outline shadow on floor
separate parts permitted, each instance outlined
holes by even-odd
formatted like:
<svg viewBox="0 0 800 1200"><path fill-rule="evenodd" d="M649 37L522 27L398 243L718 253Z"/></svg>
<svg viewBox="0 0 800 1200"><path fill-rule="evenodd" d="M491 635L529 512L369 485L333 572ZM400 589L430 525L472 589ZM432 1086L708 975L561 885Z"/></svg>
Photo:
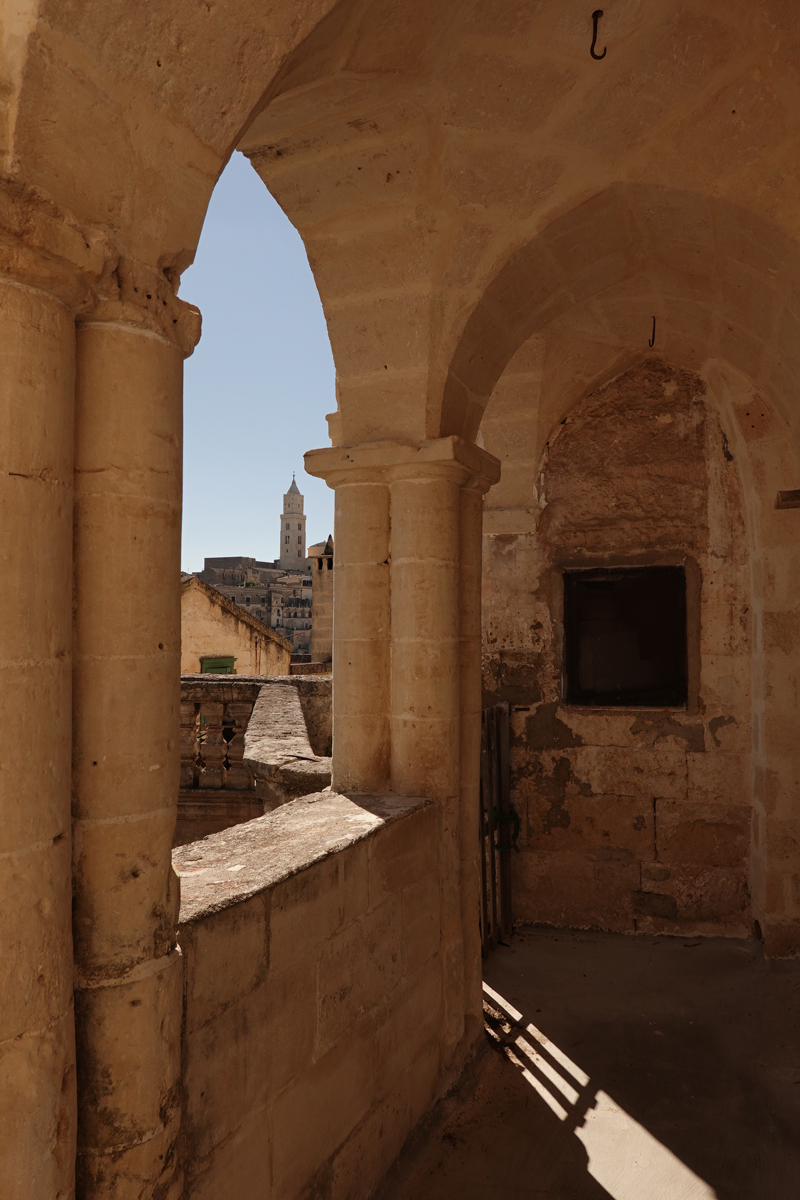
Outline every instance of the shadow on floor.
<svg viewBox="0 0 800 1200"><path fill-rule="evenodd" d="M557 1197L572 1200L608 1200L608 1193L587 1172L587 1153L572 1131L564 1127L506 1058L491 1051L484 1055L454 1096L441 1105L428 1129L405 1152L378 1194L379 1200L497 1200L530 1200L541 1197Z"/></svg>
<svg viewBox="0 0 800 1200"><path fill-rule="evenodd" d="M798 1200L800 1181L800 962L766 963L759 944L728 939L674 939L536 930L515 938L512 946L499 948L486 963L487 1030L492 1045L454 1095L443 1102L427 1129L407 1148L380 1193L380 1200L521 1199L600 1200Z"/></svg>

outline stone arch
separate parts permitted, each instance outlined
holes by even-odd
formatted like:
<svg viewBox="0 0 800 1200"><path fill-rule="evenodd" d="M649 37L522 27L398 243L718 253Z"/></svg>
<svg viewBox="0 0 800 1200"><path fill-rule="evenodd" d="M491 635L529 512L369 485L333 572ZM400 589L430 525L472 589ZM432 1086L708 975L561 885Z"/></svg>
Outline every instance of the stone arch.
<svg viewBox="0 0 800 1200"><path fill-rule="evenodd" d="M771 224L733 204L691 193L619 184L566 214L513 256L491 284L466 324L446 385L442 428L474 437L486 412L486 445L503 460L503 478L487 500L486 529L504 535L516 527L532 529L537 525L532 480L550 436L583 397L654 353L704 379L708 407L716 413L739 472L747 531L753 628L751 646L752 812L750 875L752 910L772 955L798 952L797 846L800 815L796 790L797 758L787 719L796 706L800 665L795 647L800 614L797 604L795 530L791 513L775 509L777 492L800 484L800 410L794 400L800 372L800 331L796 315L797 242ZM515 393L537 398L506 423L505 443L490 436L503 409L507 416ZM529 465L519 468L519 443L535 446ZM508 514L518 503L526 512L520 523ZM656 316L656 345L648 348Z"/></svg>
<svg viewBox="0 0 800 1200"><path fill-rule="evenodd" d="M18 1031L32 1034L22 1086L9 1099L15 1125L25 1105L37 1131L20 1169L34 1190L70 1193L75 1149L72 994L77 987L82 1120L80 1191L92 1195L119 1185L141 1192L176 1193L181 963L174 949L176 894L168 863L178 758L175 577L180 505L180 361L197 337L197 313L176 297L180 273L191 260L214 182L235 145L246 151L305 238L335 341L341 406L331 431L342 452L319 469L342 486L339 594L351 637L349 691L339 670L339 710L352 729L349 790L422 792L449 804L438 847L448 965L440 1064L448 1072L480 1032L479 958L469 881L475 881L477 757L481 491L497 478L496 462L471 446L487 398L517 348L536 330L550 329L613 284L640 302L603 357L564 360L572 389L619 368L649 334L654 284L635 285L643 252L663 285L665 352L678 361L731 363L764 390L794 429L788 398L798 373L793 295L794 248L747 207L795 228L796 54L779 0L735 5L696 0L677 11L631 5L607 16L618 47L599 73L586 52L586 18L574 23L561 1L427 4L393 0L223 5L32 0L4 29L0 122L3 393L12 416L13 469L3 480L16 514L7 595L23 618L7 626L8 655L22 683L11 697L20 823L8 832L29 857L31 892L13 887L31 997ZM141 968L143 1041L153 1052L133 1097L111 1029L127 1028L126 973ZM57 966L47 993L38 985L39 946L54 947ZM46 778L31 771L28 730L39 731L38 768L58 764ZM425 561L396 547L415 548L422 525L433 533ZM75 867L70 864L70 772L73 768ZM119 595L118 626L111 630L103 598ZM731 121L730 89L744 98L745 119ZM787 873L763 886L790 895ZM131 697L123 713L108 702L111 694ZM58 1164L51 1153L55 1128L62 1130ZM74 882L75 957L69 933ZM125 866L110 886L110 862Z"/></svg>
<svg viewBox="0 0 800 1200"><path fill-rule="evenodd" d="M800 376L800 325L791 305L800 259L800 248L783 231L732 203L695 193L642 185L614 184L560 217L511 256L486 289L466 323L450 365L444 389L441 432L474 438L493 390L516 352L537 332L568 325L577 310L604 309L617 324L602 364L582 362L573 350L569 368L577 368L571 395L574 400L590 379L646 352L656 315L656 349L671 360L696 370L711 357L728 361L768 392L791 429L797 429L800 415L790 404L794 381Z"/></svg>
<svg viewBox="0 0 800 1200"><path fill-rule="evenodd" d="M749 25L729 15L706 21L702 63L693 60L692 17L622 14L611 18L622 42L608 85L589 74L582 39L552 0L526 13L503 0L489 22L480 5L441 6L433 17L414 0L401 10L390 0L338 0L264 14L239 0L234 14L187 4L165 20L158 4L134 15L115 2L91 14L51 3L41 4L16 81L7 132L7 159L31 187L69 213L97 252L91 269L112 299L155 281L167 303L194 252L211 189L234 146L246 151L305 239L325 307L340 373L340 413L332 425L334 438L350 444L395 435L412 441L455 433L474 436L478 414L515 346L561 305L602 285L591 273L619 281L635 276L635 258L650 237L649 204L660 235L684 247L674 261L690 274L703 256L709 207L718 233L781 258L774 231L712 195L729 194L791 227L794 217L780 180L768 198L732 178L719 187L719 163L708 147L708 130L682 118L688 92L715 115L723 102L722 75L747 73L748 105L773 113L776 97L752 90L750 57L754 41L762 40L777 84L791 68L774 54L775 13L771 1L755 7ZM734 143L742 162L757 162L760 148L786 155L794 144L788 121L774 119ZM667 51L682 67L664 94L659 126L639 109L653 82L642 63ZM342 199L370 163L376 190L368 205L352 204L347 229L341 220ZM697 196L668 189L678 173L664 147L685 149L697 180ZM758 357L758 334L747 348L749 316L733 314L742 360ZM511 108L490 99L498 84L516 79ZM614 72L644 71L633 100ZM80 144L93 145L97 167L87 176ZM586 158L587 129L597 126L597 159ZM362 242L367 232L378 246L366 268ZM624 127L609 138L609 105ZM620 184L619 178L658 179L660 184ZM502 133L503 155L486 142ZM714 61L709 63L707 38L716 37ZM570 259L571 244L581 243L580 262ZM523 31L532 45L520 59Z"/></svg>

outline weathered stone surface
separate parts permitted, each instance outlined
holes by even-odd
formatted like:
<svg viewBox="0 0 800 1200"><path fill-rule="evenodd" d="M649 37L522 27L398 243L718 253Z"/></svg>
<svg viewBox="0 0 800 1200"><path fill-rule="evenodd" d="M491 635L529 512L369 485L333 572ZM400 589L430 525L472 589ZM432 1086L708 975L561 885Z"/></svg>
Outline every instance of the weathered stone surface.
<svg viewBox="0 0 800 1200"><path fill-rule="evenodd" d="M515 713L514 772L565 784L552 836L567 836L569 805L616 793L657 803L686 804L685 820L734 826L752 811L748 906L770 953L796 953L800 923L797 825L798 561L795 512L775 507L775 495L799 481L800 237L796 20L788 0L658 6L620 0L600 20L601 64L590 57L591 13L558 0L423 4L418 0L274 2L41 3L6 5L0 54L1 491L4 622L4 854L40 864L42 903L10 898L7 943L21 964L10 985L15 1080L9 1119L34 1132L16 1146L10 1172L12 1200L72 1190L76 1136L67 980L86 983L85 947L104 948L90 963L93 980L114 977L113 943L149 963L175 942L168 841L179 777L178 717L181 362L199 337L199 313L178 296L216 180L236 144L246 153L309 249L335 355L337 520L335 786L345 791L430 791L444 816L433 827L443 929L446 1037L425 1047L383 1104L364 1113L373 1155L319 1163L315 1180L290 1176L300 1157L274 1164L254 1113L203 1161L186 1194L257 1196L275 1180L339 1197L371 1188L394 1145L379 1121L415 1122L454 1063L463 1013L478 1017L474 938L467 815L477 807L473 720L479 707L474 666L476 590L463 559L464 510L452 497L479 494L498 474L474 463L479 429L507 468L488 515L491 686L532 717L534 742L524 745L525 718ZM701 610L695 711L640 721L561 712L559 601L551 570L559 562L663 553L693 560ZM94 1154L85 1193L178 1200L173 1123L113 1156ZM629 922L643 881L599 845L565 863L583 894L573 913ZM112 1061L96 1063L89 1027L77 1076L118 1078L124 1039L103 1043ZM421 572L396 547L421 514L431 535ZM568 918L553 875L530 906ZM689 881L675 901L684 930L694 906ZM729 933L736 925L729 899L709 876ZM144 1046L173 1018L153 1008ZM422 588L450 572L437 608ZM690 757L720 758L719 784ZM744 868L687 862L688 867L745 876ZM75 818L75 880L70 880L70 797ZM612 748L645 765L625 775ZM75 900L76 962L69 934L71 889ZM83 836L91 821L123 835ZM539 884L520 879L521 909ZM541 817L523 812L524 837ZM39 972L42 946L53 974Z"/></svg>
<svg viewBox="0 0 800 1200"><path fill-rule="evenodd" d="M313 752L320 757L329 757L332 749L332 681L330 677L308 677L296 676L294 680L298 693L308 736Z"/></svg>
<svg viewBox="0 0 800 1200"><path fill-rule="evenodd" d="M441 897L429 800L384 795L351 799L329 791L291 802L270 814L173 852L183 889L179 934L185 967L183 1151L189 1195L206 1196L255 1170L251 1194L262 1195L264 1169L273 1162L272 1186L289 1196L321 1179L334 1180L340 1192L354 1176L375 1179L434 1096L441 1070L439 1044L444 1017ZM356 1166L368 1129L379 1137L361 1168ZM228 1146L240 1146L244 1162L231 1162ZM391 1112L400 1124L384 1131L381 1123ZM253 1157L255 1145L263 1151L258 1167ZM379 886L370 888L371 871Z"/></svg>
<svg viewBox="0 0 800 1200"><path fill-rule="evenodd" d="M322 790L330 784L330 758L315 754L311 745L300 690L293 679L284 685L274 679L263 686L256 701L245 739L245 760L255 775L257 792L264 802L266 811L288 800ZM324 718L321 711L324 700L324 692L313 709L309 697L305 706L315 715L318 728Z"/></svg>
<svg viewBox="0 0 800 1200"><path fill-rule="evenodd" d="M588 796L576 793L546 797L535 784L529 789L527 845L539 851L556 853L582 850L591 856L606 854L611 850L625 851L645 860L654 852L653 803L629 796L594 794Z"/></svg>
<svg viewBox="0 0 800 1200"><path fill-rule="evenodd" d="M384 824L414 811L427 802L393 796L358 796L355 800L327 791L290 802L265 816L177 849L173 852L173 862L181 880L181 923L246 899L293 876L312 863L321 861L379 830Z"/></svg>
<svg viewBox="0 0 800 1200"><path fill-rule="evenodd" d="M594 859L583 853L545 853L528 850L524 864L517 865L518 860L512 860L512 871L515 919L523 923L539 924L570 928L588 928L599 924L619 932L633 930L633 896L639 885L640 865L632 855L623 853L619 858ZM565 888L562 881L565 873L569 874L570 886Z"/></svg>
<svg viewBox="0 0 800 1200"><path fill-rule="evenodd" d="M747 886L740 866L721 866L690 862L667 864L662 879L648 880L643 869L642 889L637 895L638 930L682 934L688 929L705 936L745 934L750 930L746 917Z"/></svg>
<svg viewBox="0 0 800 1200"><path fill-rule="evenodd" d="M744 552L741 490L701 379L653 358L616 376L568 410L551 431L534 481L535 454L545 432L528 422L524 436L510 443L505 430L543 384L520 354L518 385L513 369L497 396L503 414L485 425L487 443L528 468L540 514L530 530L522 495L503 514L503 532L488 535L484 585L484 684L486 697L511 701L513 799L522 817L522 855L514 862L515 912L523 920L631 930L643 919L671 920L675 929L693 930L693 919L707 927L717 902L716 928L741 929L747 900L750 764L748 580ZM689 703L685 709L609 708L569 705L562 701L562 569L584 566L667 563L687 563ZM696 881L663 889L643 872L661 861L692 873L694 866L708 868L708 902L700 905ZM557 253L576 267L583 242L565 231ZM585 221L599 233L599 222L614 211L598 203ZM613 235L625 241L624 222Z"/></svg>

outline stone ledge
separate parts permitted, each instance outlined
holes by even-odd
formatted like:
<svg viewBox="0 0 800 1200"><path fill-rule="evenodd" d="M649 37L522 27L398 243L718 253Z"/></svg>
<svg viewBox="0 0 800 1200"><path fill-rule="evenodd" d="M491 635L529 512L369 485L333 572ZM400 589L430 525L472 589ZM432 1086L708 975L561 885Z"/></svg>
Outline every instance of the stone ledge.
<svg viewBox="0 0 800 1200"><path fill-rule="evenodd" d="M181 881L180 926L249 899L354 844L375 834L378 830L433 803L427 797L403 797L392 794L346 796L327 790L289 802L271 813L173 850L173 865Z"/></svg>
<svg viewBox="0 0 800 1200"><path fill-rule="evenodd" d="M205 685L217 684L226 686L231 685L235 687L244 687L256 685L260 687L265 683L274 681L287 682L290 677L282 675L249 675L245 674L223 675L208 673L181 673L181 683L201 683Z"/></svg>
<svg viewBox="0 0 800 1200"><path fill-rule="evenodd" d="M331 739L331 676L308 677L198 674L183 673L181 677L181 704L199 700L227 703L238 701L253 703L253 708L245 729L242 765L252 773L257 797L263 804L262 812L267 812L288 801L327 789L331 783L330 743ZM206 788L190 789L185 778L180 799L201 801ZM182 762L187 767L184 747ZM314 746L324 752L317 755ZM235 784L231 790L241 790Z"/></svg>
<svg viewBox="0 0 800 1200"><path fill-rule="evenodd" d="M306 712L296 680L289 677L269 680L260 690L245 735L244 762L253 772L258 793L264 804L264 813L289 801L328 789L331 783L331 758L315 754L310 741Z"/></svg>

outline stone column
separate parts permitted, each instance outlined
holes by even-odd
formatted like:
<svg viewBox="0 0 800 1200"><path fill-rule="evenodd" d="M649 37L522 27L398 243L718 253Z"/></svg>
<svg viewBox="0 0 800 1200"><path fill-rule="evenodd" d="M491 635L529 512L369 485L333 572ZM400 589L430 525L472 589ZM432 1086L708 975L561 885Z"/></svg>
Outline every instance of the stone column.
<svg viewBox="0 0 800 1200"><path fill-rule="evenodd" d="M348 761L362 762L363 750L355 737L337 746L338 710L342 701L337 674L344 654L347 704L355 707L364 688L364 715L379 702L389 708L389 777L381 786L403 795L428 795L437 802L441 919L441 948L446 1006L445 1058L450 1061L464 1039L466 1014L471 1037L479 1027L473 1019L480 1000L480 946L478 932L478 889L477 825L480 701L480 562L481 494L500 475L497 459L453 436L415 446L387 443L309 452L305 467L337 489L336 560L349 537L360 545L373 527L372 514L380 513L381 540L371 543L371 566L384 552L391 571L374 576L375 592L357 586L357 576L346 590L340 590L340 574L335 574L334 669L334 762L340 763L337 779L348 779ZM387 605L390 609L390 657L382 650L380 676L350 652L351 639L369 639L386 626ZM369 478L371 488L390 492L390 504L365 504L354 488ZM348 508L338 502L343 489L349 489Z"/></svg>
<svg viewBox="0 0 800 1200"><path fill-rule="evenodd" d="M336 451L310 451L305 458L308 473L322 476L335 491L333 630L333 744L332 787L341 792L377 793L388 789L390 774L390 721L389 489L380 467L368 460L357 466Z"/></svg>
<svg viewBox="0 0 800 1200"><path fill-rule="evenodd" d="M0 566L4 597L0 641L0 722L3 732L3 801L0 828L0 1148L0 1189L5 1200L52 1200L72 1193L75 1139L75 1079L72 992L70 787L72 607L72 491L75 328L71 312L55 297L37 288L1 281L0 286Z"/></svg>
<svg viewBox="0 0 800 1200"><path fill-rule="evenodd" d="M460 673L459 544L460 485L467 474L458 462L413 461L391 470L392 728L391 750L392 790L401 795L428 795L436 800L440 894L440 955L444 973L445 1021L443 1059L448 1066L464 1034L464 949L461 906L460 821Z"/></svg>
<svg viewBox="0 0 800 1200"><path fill-rule="evenodd" d="M455 798L458 794L460 769L459 736L459 487L465 473L458 463L412 462L391 469L391 598L392 648L391 789L398 794Z"/></svg>
<svg viewBox="0 0 800 1200"><path fill-rule="evenodd" d="M174 1145L178 1129L182 970L175 935L179 893L170 858L179 784L180 601L179 597L182 423L182 347L143 323L139 327L123 319L86 321L78 331L75 482L74 861L74 930L79 1093L78 1196L122 1200L181 1195Z"/></svg>

